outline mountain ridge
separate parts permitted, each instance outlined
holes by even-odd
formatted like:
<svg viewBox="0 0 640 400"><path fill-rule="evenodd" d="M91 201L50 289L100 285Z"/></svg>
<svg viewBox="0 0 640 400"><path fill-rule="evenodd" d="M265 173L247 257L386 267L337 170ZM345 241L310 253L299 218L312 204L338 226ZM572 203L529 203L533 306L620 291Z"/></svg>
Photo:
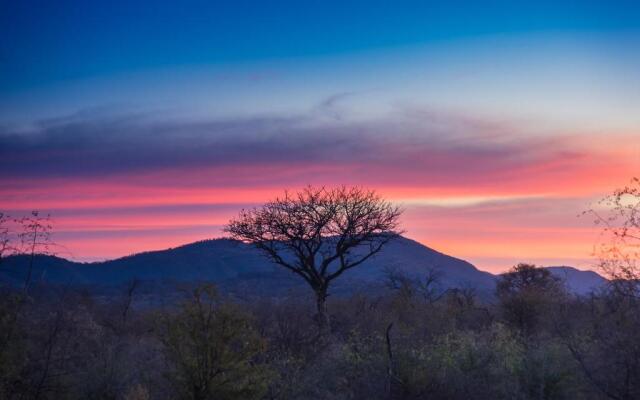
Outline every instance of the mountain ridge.
<svg viewBox="0 0 640 400"><path fill-rule="evenodd" d="M300 286L302 282L291 273L267 260L253 245L227 238L203 240L163 250L146 251L110 260L90 262L75 262L61 257L40 255L36 257L33 274L37 281L53 284L70 284L92 286L118 286L134 280L170 284L204 281L213 281L224 287L255 287L257 291L272 293ZM336 281L335 293L348 293L362 287L382 287L389 270L396 270L409 277L418 279L433 271L439 276L439 285L444 289L456 287L475 287L479 292L492 293L498 276L478 269L471 263L435 250L409 238L401 237L389 243L379 254L359 267L349 271ZM594 271L581 271L571 267L548 267L553 274L565 280L569 289L575 293L583 294L607 281ZM6 257L0 265L0 279L16 284L23 280L27 256Z"/></svg>

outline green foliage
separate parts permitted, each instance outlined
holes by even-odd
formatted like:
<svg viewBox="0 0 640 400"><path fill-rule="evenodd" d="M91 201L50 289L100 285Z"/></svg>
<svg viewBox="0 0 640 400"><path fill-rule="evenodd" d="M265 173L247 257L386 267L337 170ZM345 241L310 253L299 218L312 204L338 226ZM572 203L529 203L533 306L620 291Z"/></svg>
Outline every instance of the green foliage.
<svg viewBox="0 0 640 400"><path fill-rule="evenodd" d="M265 366L257 362L265 347L265 343L252 326L249 317L235 306L221 302L212 286L206 285L195 289L190 301L184 303L179 314L166 317L166 333L163 338L166 356L172 366L170 376L181 398L198 400L213 399L259 399L265 392L271 375Z"/></svg>

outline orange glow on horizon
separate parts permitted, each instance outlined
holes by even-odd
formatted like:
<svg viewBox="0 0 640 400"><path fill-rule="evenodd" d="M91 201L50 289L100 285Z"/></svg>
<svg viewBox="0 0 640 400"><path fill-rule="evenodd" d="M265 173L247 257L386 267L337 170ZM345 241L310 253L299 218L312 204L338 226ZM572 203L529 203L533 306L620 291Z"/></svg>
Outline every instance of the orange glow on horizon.
<svg viewBox="0 0 640 400"><path fill-rule="evenodd" d="M409 237L437 250L475 262L478 267L498 272L517 262L534 259L575 261L588 259L598 235L590 221L575 217L594 201L624 183L640 169L640 158L622 143L614 140L599 149L593 148L602 142L592 139L588 144L591 152L568 158L552 157L545 161L521 165L514 171L492 170L473 179L467 177L465 169L454 172L421 170L419 158L402 166L340 163L296 166L295 170L283 166L169 169L108 176L101 178L47 178L18 180L0 177L0 209L16 216L35 209L51 213L54 219L56 239L71 258L85 260L112 258L142 251L171 247L203 239L221 236L224 224L242 208L255 206L281 195L286 188L293 191L306 185L359 185L376 189L380 195L407 208L402 222ZM499 265L488 259L502 259Z"/></svg>

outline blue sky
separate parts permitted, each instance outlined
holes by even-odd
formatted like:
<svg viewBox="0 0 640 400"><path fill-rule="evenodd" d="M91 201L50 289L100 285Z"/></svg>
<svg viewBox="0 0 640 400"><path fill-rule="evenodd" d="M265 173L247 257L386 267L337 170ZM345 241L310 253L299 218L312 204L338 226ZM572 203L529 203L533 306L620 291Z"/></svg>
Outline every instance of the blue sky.
<svg viewBox="0 0 640 400"><path fill-rule="evenodd" d="M201 1L168 2L164 1L2 1L0 33L4 39L1 48L1 87L5 90L18 90L59 81L107 75L126 71L190 65L214 64L325 56L361 51L427 44L433 42L489 35L540 32L599 33L637 30L640 19L639 2L549 1L522 2L516 1L454 1L448 2L410 1L405 2L385 1L308 1L235 1L231 2Z"/></svg>
<svg viewBox="0 0 640 400"><path fill-rule="evenodd" d="M496 271L523 260L587 266L595 235L593 228L574 216L598 197L627 182L640 166L640 3L628 1L338 2L264 1L266 2L0 1L0 208L18 215L36 207L60 216L57 226L62 241L81 259L99 259L201 239L204 231L216 235L235 209L264 201L286 189L311 184L356 184L371 187L408 207L407 235Z"/></svg>

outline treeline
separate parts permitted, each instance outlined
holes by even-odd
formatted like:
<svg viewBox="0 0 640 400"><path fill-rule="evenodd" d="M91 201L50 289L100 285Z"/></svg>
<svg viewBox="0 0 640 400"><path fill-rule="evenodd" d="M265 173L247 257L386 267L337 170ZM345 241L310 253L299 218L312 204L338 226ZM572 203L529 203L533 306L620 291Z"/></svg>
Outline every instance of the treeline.
<svg viewBox="0 0 640 400"><path fill-rule="evenodd" d="M319 337L314 304L298 297L246 302L223 296L210 284L191 289L179 304L151 307L137 302L138 290L136 281L122 291L122 296L104 302L84 292L68 288L32 288L29 293L3 287L0 303L0 399L468 399L640 399L640 300L633 286L616 282L587 297L577 297L567 292L563 284L543 269L521 264L500 279L493 301L480 301L472 289L435 290L434 277L417 280L390 271L387 281L388 291L377 295L354 295L348 298L329 298L331 333Z"/></svg>
<svg viewBox="0 0 640 400"><path fill-rule="evenodd" d="M1 399L191 399L195 400L278 399L640 399L640 180L634 179L631 185L602 200L609 212L598 209L589 212L612 239L600 248L601 268L610 279L608 285L584 297L573 295L548 270L522 263L498 279L493 297L479 297L472 288L439 290L438 276L426 271L423 277L410 277L389 269L386 280L388 290L342 298L330 296L333 283L348 270L359 267L400 234L399 220L402 210L372 192L358 188L307 188L242 213L225 228L233 238L253 244L275 264L293 273L308 285L308 295L244 300L219 293L211 283L191 288L181 302L167 301L166 305L138 302L139 286L135 281L118 296L100 299L74 287L36 287L31 277L35 255L49 250L49 219L36 213L17 221L22 228L15 246L2 222L8 220L0 213L0 263L3 255L17 252L31 256L23 286L0 287L0 395Z"/></svg>

